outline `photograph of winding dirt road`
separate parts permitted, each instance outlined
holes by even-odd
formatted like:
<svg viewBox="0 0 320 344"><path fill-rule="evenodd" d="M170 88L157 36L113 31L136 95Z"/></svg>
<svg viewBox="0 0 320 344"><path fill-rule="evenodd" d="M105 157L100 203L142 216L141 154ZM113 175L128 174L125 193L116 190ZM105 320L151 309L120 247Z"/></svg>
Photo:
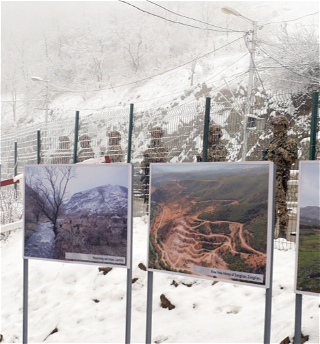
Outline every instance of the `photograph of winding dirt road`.
<svg viewBox="0 0 320 344"><path fill-rule="evenodd" d="M155 270L161 270L209 277L216 277L224 279L250 282L256 284L264 284L265 280L267 257L268 205L269 163L202 163L200 164L152 164L151 171L149 253L148 268Z"/></svg>

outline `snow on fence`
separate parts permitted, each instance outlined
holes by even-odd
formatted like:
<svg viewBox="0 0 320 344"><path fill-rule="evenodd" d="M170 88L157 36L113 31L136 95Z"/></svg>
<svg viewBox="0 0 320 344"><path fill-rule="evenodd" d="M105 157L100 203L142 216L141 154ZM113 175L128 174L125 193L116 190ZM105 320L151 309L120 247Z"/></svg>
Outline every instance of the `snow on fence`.
<svg viewBox="0 0 320 344"><path fill-rule="evenodd" d="M196 161L196 156L202 151L205 105L205 101L201 100L172 108L144 109L134 108L131 156L131 161L134 165L134 203L133 208L134 216L145 215L147 210L142 198L143 194L140 171L140 164L143 158L143 153L147 148L151 138L150 132L152 127L159 126L165 131L162 140L168 150L168 162L189 162ZM246 132L247 136L247 148L246 161L257 161L262 160L262 153L267 147L272 137L272 131L269 123L269 117L277 112L285 111L291 116L289 135L298 141L299 159L292 167L292 175L296 174L299 160L308 160L311 119L311 96L288 93L267 96L256 96L249 115ZM75 122L74 118L69 118L62 121L51 122L34 125L16 130L14 134L1 136L1 179L8 179L13 177L16 167L16 173L21 173L24 165L37 163L37 131L40 130L41 153L41 163L50 164L55 163L54 154L60 149L59 138L66 137L70 140L70 163L74 148ZM95 112L85 116L80 116L78 138L84 134L89 135L95 158L107 155L108 143L108 134L115 129L121 134L121 145L125 162L128 150L129 112L129 107L126 109ZM211 99L210 122L221 125L223 133L222 141L228 150L227 161L238 161L242 159L243 139L243 115L246 105L243 97L233 95L228 101L225 96L216 96ZM295 236L290 234L295 233L296 206L295 202L297 197L296 187L293 183L289 188L288 197L290 217L288 240L295 241ZM14 142L17 142L17 167L15 163ZM317 150L319 155L320 150L318 144Z"/></svg>

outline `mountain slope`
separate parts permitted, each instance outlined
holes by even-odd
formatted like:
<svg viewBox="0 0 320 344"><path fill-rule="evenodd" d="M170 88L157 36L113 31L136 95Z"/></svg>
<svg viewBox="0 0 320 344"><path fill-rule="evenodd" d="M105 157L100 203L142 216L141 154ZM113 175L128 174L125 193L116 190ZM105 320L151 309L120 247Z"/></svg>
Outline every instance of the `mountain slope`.
<svg viewBox="0 0 320 344"><path fill-rule="evenodd" d="M125 187L117 185L112 185L108 184L108 185L101 186L88 190L80 192L73 194L69 201L65 204L64 208L66 214L78 214L83 212L84 210L90 214L97 213L95 214L102 213L111 212L115 214L119 213L126 212L127 204L128 191Z"/></svg>
<svg viewBox="0 0 320 344"><path fill-rule="evenodd" d="M300 209L300 217L301 221L307 222L311 222L315 224L319 224L317 225L320 226L320 207L314 206L308 206Z"/></svg>

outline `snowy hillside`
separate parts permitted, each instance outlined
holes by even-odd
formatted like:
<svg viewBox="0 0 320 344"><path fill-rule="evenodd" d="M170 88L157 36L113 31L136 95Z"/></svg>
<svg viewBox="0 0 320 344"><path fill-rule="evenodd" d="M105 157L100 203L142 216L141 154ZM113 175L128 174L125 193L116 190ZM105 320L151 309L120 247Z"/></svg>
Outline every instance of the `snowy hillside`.
<svg viewBox="0 0 320 344"><path fill-rule="evenodd" d="M29 260L29 343L123 343L125 330L126 284L126 270L121 268L114 268L105 275L96 266ZM161 273L154 273L152 343L263 343L265 289L220 282L214 284L210 281ZM22 339L22 231L17 229L2 246L1 275L1 333L5 343L19 343ZM295 295L293 291L294 279L295 250L275 250L274 265L271 343L278 343L288 336L292 339L294 332ZM147 218L134 218L133 237L133 262L132 329L132 343L143 343L145 339L147 281L147 273L137 266L141 263L146 264L147 238ZM302 333L309 336L309 344L319 344L319 297L303 296ZM169 310L160 307L160 294L165 295L176 308ZM278 247L283 246L278 241Z"/></svg>
<svg viewBox="0 0 320 344"><path fill-rule="evenodd" d="M84 208L89 214L98 214L107 212L111 212L116 215L119 212L126 211L127 207L127 203L128 191L125 187L117 185L105 185L84 191L73 194L69 201L64 206L66 214L72 213L74 215L82 213Z"/></svg>
<svg viewBox="0 0 320 344"><path fill-rule="evenodd" d="M19 169L30 156L35 157L35 147L31 147L33 126L44 126L47 108L48 128L41 129L43 161L50 164L61 134L73 138L75 111L80 111L80 129L90 135L95 156L105 156L109 130L118 130L122 136L122 147L125 153L130 104L134 104L134 123L132 157L135 168L135 183L141 188L140 161L150 139L149 129L156 124L167 129L163 140L168 147L170 162L191 161L202 149L202 134L205 97L212 98L211 120L223 126L223 140L228 150L228 161L235 161L241 158L243 116L248 87L252 22L222 13L221 8L227 4L258 23L257 44L268 52L276 43L275 31L279 30L290 35L301 25L319 27L319 5L317 1L237 2L203 2L202 12L193 11L197 2L159 2L175 11L229 29L225 32L209 32L209 25L200 31L152 17L118 1L109 2L115 7L107 7L108 2L62 2L58 12L53 7L60 2L51 1L45 10L45 1L31 12L24 6L32 6L37 2L16 2L16 7L9 8L11 1L6 1L3 7L8 11L3 15L1 115L2 151L12 151L11 136L19 134ZM29 259L29 319L28 338L30 343L123 343L125 339L126 293L126 268L114 268L108 272L99 265L76 264ZM152 343L263 343L265 307L265 289L186 277L154 272ZM293 61L293 66L286 60L261 62L267 55L257 49L254 86L255 104L252 115L266 120L282 106L291 119L289 135L294 136L309 149L311 102L310 94L296 94L294 100L289 92L276 97L273 85L277 78L284 87L290 88L289 80L276 73L283 70L289 73L290 68L297 67L291 75L297 88L304 86L300 73L310 65L304 54L288 54L299 59ZM5 343L22 343L23 251L22 228L11 232L7 239L1 241L1 334ZM295 249L288 249L284 239L277 239L274 254L271 343L278 344L288 336L293 342L295 315L295 295L294 291ZM141 264L147 265L148 235L148 217L133 218L132 343L145 343L146 324L147 273ZM77 214L78 207L96 213L108 211L112 216L126 208L127 191L124 187L108 185L74 194L63 210ZM307 344L319 344L320 297L303 295L302 334L308 336ZM260 160L262 150L271 137L269 126L262 130L248 129L248 156ZM176 22L183 21L181 17L163 12L151 2L130 2ZM129 52L138 53L140 48L140 70L133 71ZM159 301L163 293L175 307L171 310L162 308ZM7 168L11 174L11 160L2 154L2 172ZM98 82L95 74L100 65L103 78ZM205 4L214 3L213 11L206 10ZM31 81L32 76L42 78L42 82ZM106 5L102 10L94 12L98 5ZM308 53L313 50L308 46L302 49ZM4 223L15 221L12 216ZM188 24L201 25L187 20ZM103 199L113 200L106 204Z"/></svg>
<svg viewBox="0 0 320 344"><path fill-rule="evenodd" d="M10 127L43 122L47 100L49 122L72 117L77 109L84 116L96 111L111 109L127 109L132 102L137 109L171 108L209 96L216 96L223 89L237 90L241 87L247 89L250 58L249 45L253 19L258 22L257 45L269 51L270 44L265 41L270 38L272 45L277 43L277 30L291 34L305 28L319 25L319 6L315 1L298 2L280 1L271 3L258 1L251 2L162 2L161 6L173 11L173 15L151 2L138 2L135 8L124 2L81 2L71 5L50 3L47 8L31 4L13 6L8 3L3 6L4 15L3 52L2 104L2 127ZM270 76L264 76L264 72L270 67L274 74L280 66L271 59L271 65L258 65L263 51L256 51L257 72L255 86L269 90ZM233 8L246 17L223 13L224 5ZM302 73L306 59L295 61ZM28 44L20 47L23 35L27 36ZM284 88L288 87L288 81L283 81ZM47 92L44 78L48 79ZM199 26L197 30L187 25ZM22 71L15 67L23 65ZM24 20L19 20L19 12ZM160 17L150 16L154 13ZM19 53L26 48L24 54ZM298 84L303 81L299 77Z"/></svg>

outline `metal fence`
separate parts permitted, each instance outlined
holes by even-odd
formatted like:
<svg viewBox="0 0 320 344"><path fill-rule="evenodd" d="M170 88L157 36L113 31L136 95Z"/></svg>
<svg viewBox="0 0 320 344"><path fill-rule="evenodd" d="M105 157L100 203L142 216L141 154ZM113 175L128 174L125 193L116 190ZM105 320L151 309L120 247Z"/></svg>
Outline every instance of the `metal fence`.
<svg viewBox="0 0 320 344"><path fill-rule="evenodd" d="M246 160L257 161L262 160L262 153L272 138L272 131L268 119L277 112L286 112L290 121L289 135L297 140L299 153L298 160L292 167L291 179L288 194L288 204L290 220L287 240L293 241L296 228L298 163L299 160L308 160L311 119L311 96L302 98L299 103L296 96L289 92L284 94L270 95L266 98L256 97L248 117L245 130L243 121L246 104L244 98L227 100L223 98L211 100L210 115L210 122L221 125L223 134L222 140L228 152L226 161L241 161L243 156L243 143L245 135L247 143ZM131 154L131 161L134 165L134 216L141 216L146 214L146 208L142 198L141 171L140 164L143 158L143 153L147 148L151 138L150 131L152 127L159 126L164 130L163 143L168 149L168 162L196 162L196 155L202 152L204 123L205 101L203 100L172 108L162 108L146 110L134 108ZM55 162L55 153L61 149L60 137L67 137L70 141L70 162L72 162L73 147L75 142L75 116L59 122L51 122L16 130L13 135L4 135L1 139L1 179L8 179L13 177L16 168L17 174L21 173L25 164L35 164L37 160L37 131L40 130L41 154L41 163L50 164ZM115 111L101 111L85 116L80 116L78 137L86 133L90 138L90 143L95 157L103 157L108 152L108 133L117 130L121 135L120 143L125 162L128 150L129 108ZM14 142L17 142L17 167L15 165ZM317 155L319 160L319 143L317 144Z"/></svg>

